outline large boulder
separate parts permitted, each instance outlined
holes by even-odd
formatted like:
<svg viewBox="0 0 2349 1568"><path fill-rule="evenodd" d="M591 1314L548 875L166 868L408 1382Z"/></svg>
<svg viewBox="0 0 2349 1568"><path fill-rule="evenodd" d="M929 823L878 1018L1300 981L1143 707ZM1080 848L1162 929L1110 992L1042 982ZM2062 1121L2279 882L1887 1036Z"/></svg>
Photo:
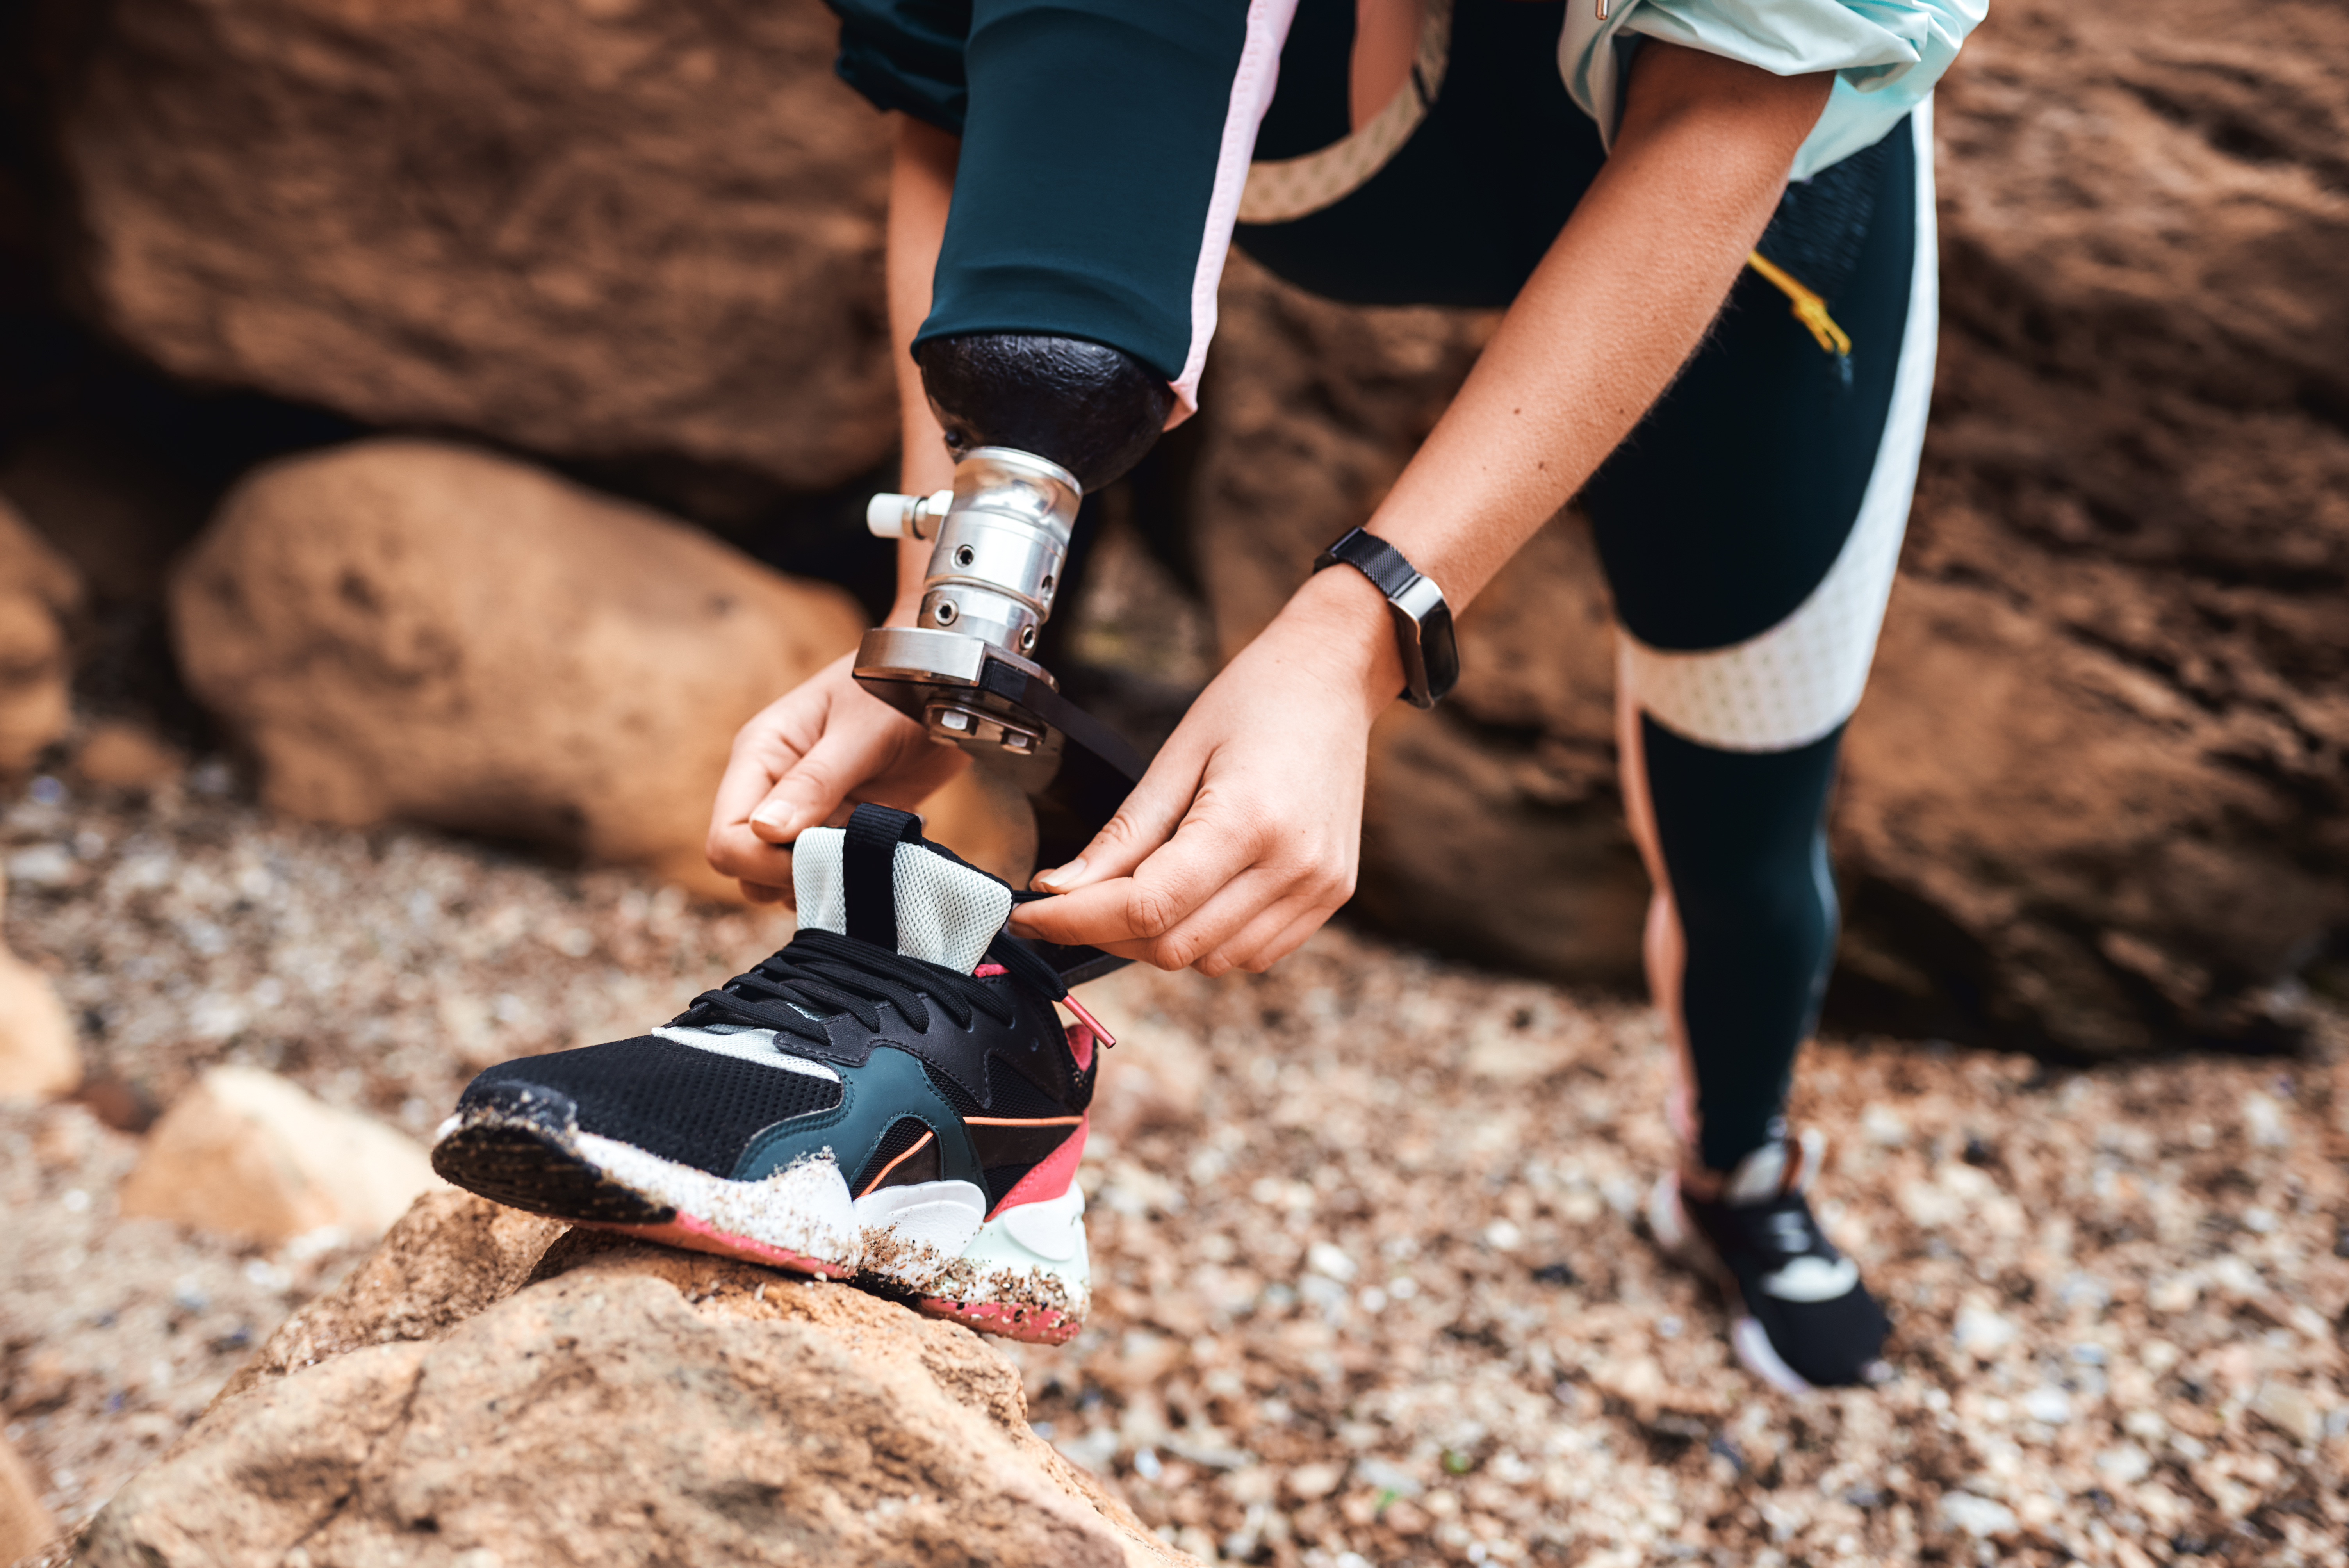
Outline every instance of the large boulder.
<svg viewBox="0 0 2349 1568"><path fill-rule="evenodd" d="M755 711L857 643L862 614L840 590L782 577L690 528L567 483L522 463L443 444L386 438L283 462L258 472L235 490L177 572L171 590L174 637L189 687L260 759L265 800L302 818L355 826L395 817L545 843L595 861L639 863L711 893L727 891L701 859L710 800L736 728Z"/></svg>
<svg viewBox="0 0 2349 1568"><path fill-rule="evenodd" d="M130 0L60 28L82 40L56 93L64 181L85 250L75 270L106 328L173 374L326 406L372 424L463 430L561 457L684 459L802 488L830 486L884 459L895 438L879 259L886 162L885 123L830 75L837 23L817 0L721 0L690 7L613 1L357 6L337 0Z"/></svg>
<svg viewBox="0 0 2349 1568"><path fill-rule="evenodd" d="M231 1065L212 1068L153 1125L138 1161L118 1191L119 1211L126 1216L167 1219L227 1238L271 1247L328 1227L362 1239L379 1233L402 1215L419 1194L441 1186L423 1149L399 1131L370 1117L323 1103L289 1080L257 1068Z"/></svg>
<svg viewBox="0 0 2349 1568"><path fill-rule="evenodd" d="M94 1522L78 1559L98 1568L282 1561L336 1565L671 1562L685 1564L954 1563L1113 1568L1187 1563L1029 1429L1019 1372L970 1332L841 1285L806 1282L740 1264L585 1235L503 1214L479 1199L428 1197L337 1294L295 1315L162 1461L128 1484Z"/></svg>
<svg viewBox="0 0 2349 1568"><path fill-rule="evenodd" d="M1946 310L1940 381L1916 519L1868 698L1853 725L1835 827L1849 917L1838 997L1847 1016L2112 1055L2192 1038L2271 1040L2293 1024L2289 978L2349 915L2349 222L2340 149L2349 142L2349 26L2333 6L2281 4L2240 26L2175 0L2106 15L2041 0L1995 9L1940 98ZM1611 633L1588 536L1570 513L1547 530L1464 621L1464 684L1444 709L1391 717L1373 743L1361 902L1383 922L1445 947L1569 976L1622 975L1635 965L1640 882L1612 781ZM1199 490L1202 564L1227 652L1273 614L1323 542L1366 515L1470 365L1489 317L1332 306L1238 264L1230 273Z"/></svg>
<svg viewBox="0 0 2349 1568"><path fill-rule="evenodd" d="M30 528L5 498L0 498L0 777L22 772L44 748L63 736L69 721L67 625L83 599L82 583L68 562Z"/></svg>
<svg viewBox="0 0 2349 1568"><path fill-rule="evenodd" d="M72 1021L48 975L11 951L0 940L0 1100L51 1099L69 1092L81 1083L84 1068ZM0 905L5 905L7 884L5 872L0 872Z"/></svg>

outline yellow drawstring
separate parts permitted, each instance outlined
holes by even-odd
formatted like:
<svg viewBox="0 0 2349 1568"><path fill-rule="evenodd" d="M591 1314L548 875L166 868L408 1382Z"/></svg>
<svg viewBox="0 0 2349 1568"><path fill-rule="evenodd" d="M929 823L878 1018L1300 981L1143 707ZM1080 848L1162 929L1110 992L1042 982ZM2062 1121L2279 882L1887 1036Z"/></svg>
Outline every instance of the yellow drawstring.
<svg viewBox="0 0 2349 1568"><path fill-rule="evenodd" d="M1792 303L1792 315L1808 329L1822 349L1847 360L1852 346L1850 338L1829 315L1824 299L1755 251L1750 253L1746 263L1785 294Z"/></svg>

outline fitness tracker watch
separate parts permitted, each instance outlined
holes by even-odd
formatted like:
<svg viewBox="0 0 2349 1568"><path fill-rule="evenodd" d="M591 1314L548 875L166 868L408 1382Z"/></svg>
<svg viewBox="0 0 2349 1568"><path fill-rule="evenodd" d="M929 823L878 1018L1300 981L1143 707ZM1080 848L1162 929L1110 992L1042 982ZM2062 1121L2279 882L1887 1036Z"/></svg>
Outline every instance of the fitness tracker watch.
<svg viewBox="0 0 2349 1568"><path fill-rule="evenodd" d="M1437 584L1416 571L1402 553L1385 541L1359 527L1340 537L1314 561L1314 573L1339 562L1353 567L1370 580L1388 600L1394 623L1399 653L1406 676L1404 696L1419 708L1429 708L1452 690L1459 676L1459 662L1452 614Z"/></svg>

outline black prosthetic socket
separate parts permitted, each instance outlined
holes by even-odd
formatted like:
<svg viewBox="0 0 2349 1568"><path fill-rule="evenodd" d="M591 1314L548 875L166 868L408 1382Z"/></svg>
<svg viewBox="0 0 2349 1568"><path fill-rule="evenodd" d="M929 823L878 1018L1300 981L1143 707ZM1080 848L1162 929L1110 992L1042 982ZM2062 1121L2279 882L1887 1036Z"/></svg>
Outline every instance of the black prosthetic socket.
<svg viewBox="0 0 2349 1568"><path fill-rule="evenodd" d="M1037 334L985 333L930 340L915 350L929 401L956 455L980 447L1003 447L1035 454L1066 469L1089 495L1127 472L1154 444L1174 399L1173 390L1158 374L1120 349L1088 340Z"/></svg>

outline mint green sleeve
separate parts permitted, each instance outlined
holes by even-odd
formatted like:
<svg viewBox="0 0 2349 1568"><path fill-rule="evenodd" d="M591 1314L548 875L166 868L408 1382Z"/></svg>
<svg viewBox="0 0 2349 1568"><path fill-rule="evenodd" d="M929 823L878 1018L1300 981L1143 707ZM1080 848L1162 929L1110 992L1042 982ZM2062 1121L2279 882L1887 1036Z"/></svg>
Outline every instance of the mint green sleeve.
<svg viewBox="0 0 2349 1568"><path fill-rule="evenodd" d="M1653 38L1750 63L1781 76L1834 71L1837 77L1819 123L1797 153L1791 176L1803 179L1877 141L1928 97L1984 13L1988 0L1632 0L1612 6L1605 21L1577 27L1570 19L1560 58L1570 91L1597 119L1610 141L1619 109L1619 77L1638 38ZM1573 0L1572 11L1585 9L1585 0Z"/></svg>

